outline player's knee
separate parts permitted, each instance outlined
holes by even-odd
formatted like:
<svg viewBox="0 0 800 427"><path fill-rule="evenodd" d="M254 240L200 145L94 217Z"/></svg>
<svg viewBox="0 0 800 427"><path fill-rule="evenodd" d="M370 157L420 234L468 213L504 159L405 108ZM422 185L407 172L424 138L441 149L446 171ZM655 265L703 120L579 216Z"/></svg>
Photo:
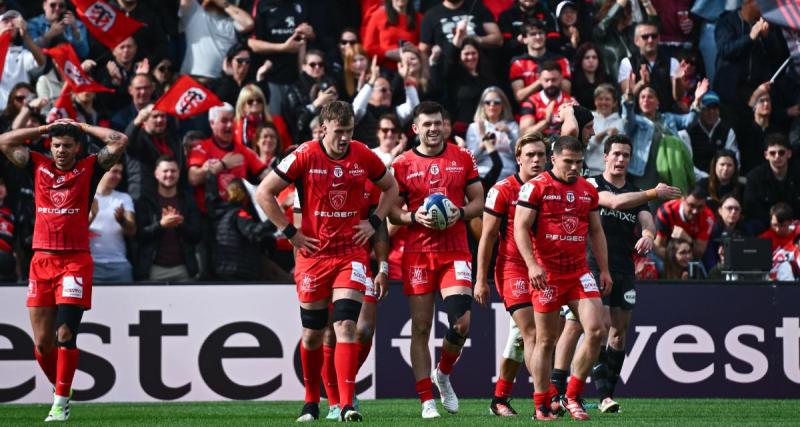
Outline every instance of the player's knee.
<svg viewBox="0 0 800 427"><path fill-rule="evenodd" d="M71 305L59 305L56 314L56 338L58 347L62 347L72 349L76 348L76 342L83 311L82 307Z"/></svg>
<svg viewBox="0 0 800 427"><path fill-rule="evenodd" d="M449 323L452 329L465 314L471 310L471 306L473 299L470 295L459 294L457 295L451 295L444 298L445 310L447 314ZM466 327L468 328L468 321L467 319Z"/></svg>
<svg viewBox="0 0 800 427"><path fill-rule="evenodd" d="M56 346L56 342L51 337L46 338L48 339L38 338L35 343L36 351L41 355L48 355L51 351L55 351Z"/></svg>
<svg viewBox="0 0 800 427"><path fill-rule="evenodd" d="M57 341L58 347L62 347L72 349L76 348L76 334L72 331L70 327L65 324L61 324L57 330Z"/></svg>
<svg viewBox="0 0 800 427"><path fill-rule="evenodd" d="M589 326L584 328L585 339L594 342L601 342L606 335L606 331L603 327L603 323L601 322L597 324Z"/></svg>
<svg viewBox="0 0 800 427"><path fill-rule="evenodd" d="M301 321L303 328L313 330L320 331L324 330L328 322L328 308L318 309L306 309L301 307Z"/></svg>
<svg viewBox="0 0 800 427"><path fill-rule="evenodd" d="M357 322L361 309L362 303L351 299L344 298L338 300L333 303L333 319L334 323L338 322L349 321Z"/></svg>
<svg viewBox="0 0 800 427"><path fill-rule="evenodd" d="M357 340L360 342L369 342L374 335L374 325L370 324L359 324L357 327Z"/></svg>
<svg viewBox="0 0 800 427"><path fill-rule="evenodd" d="M609 332L608 343L609 346L615 349L620 349L624 348L625 344L625 331L621 331L617 329L612 328Z"/></svg>
<svg viewBox="0 0 800 427"><path fill-rule="evenodd" d="M412 336L417 336L428 337L431 331L432 327L432 323L431 319L427 318L417 317L412 318L411 329Z"/></svg>

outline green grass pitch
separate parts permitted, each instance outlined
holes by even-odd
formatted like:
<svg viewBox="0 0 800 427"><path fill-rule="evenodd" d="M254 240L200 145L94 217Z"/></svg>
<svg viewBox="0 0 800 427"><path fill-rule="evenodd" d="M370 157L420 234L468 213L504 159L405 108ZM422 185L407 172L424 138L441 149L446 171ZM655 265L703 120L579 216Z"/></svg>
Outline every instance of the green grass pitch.
<svg viewBox="0 0 800 427"><path fill-rule="evenodd" d="M96 403L73 403L69 424L84 426L175 426L217 425L229 427L240 426L267 426L292 425L302 406L300 402L251 402L102 404ZM798 400L674 399L620 399L623 412L618 414L602 414L595 409L588 410L594 424L633 425L720 425L798 425ZM435 420L421 420L419 401L408 399L383 399L372 401L362 401L362 410L366 423L391 426L419 426L423 424L459 426L476 425L512 425L535 424L531 420L532 404L529 400L517 399L511 402L520 413L519 417L502 419L488 415L488 400L462 399L460 412L456 415L446 414L440 404L441 419ZM41 425L49 409L49 405L32 405L4 404L0 407L0 426ZM314 425L332 425L333 421L321 420ZM554 424L575 423L566 417ZM327 408L324 401L321 406L324 417Z"/></svg>

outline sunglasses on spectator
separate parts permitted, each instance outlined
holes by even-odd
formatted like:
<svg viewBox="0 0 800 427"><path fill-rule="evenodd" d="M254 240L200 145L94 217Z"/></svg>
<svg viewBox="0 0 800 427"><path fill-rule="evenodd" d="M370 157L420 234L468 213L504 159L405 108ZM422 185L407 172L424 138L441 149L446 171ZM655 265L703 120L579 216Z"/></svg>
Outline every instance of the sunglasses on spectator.
<svg viewBox="0 0 800 427"><path fill-rule="evenodd" d="M312 68L320 68L324 67L324 63L322 62L309 62L305 65L307 65Z"/></svg>
<svg viewBox="0 0 800 427"><path fill-rule="evenodd" d="M241 65L248 64L250 64L251 61L250 58L238 57L240 58L234 58L237 63Z"/></svg>
<svg viewBox="0 0 800 427"><path fill-rule="evenodd" d="M260 104L264 103L263 102L262 100L257 98L252 98L254 99L248 99L246 102L247 105Z"/></svg>
<svg viewBox="0 0 800 427"><path fill-rule="evenodd" d="M343 39L339 41L340 45L354 45L358 43L358 40L352 39Z"/></svg>
<svg viewBox="0 0 800 427"><path fill-rule="evenodd" d="M395 128L380 128L380 132L384 133L385 134L394 133L398 133L397 129Z"/></svg>
<svg viewBox="0 0 800 427"><path fill-rule="evenodd" d="M645 40L656 39L660 36L659 35L658 33L645 33L647 34L642 34L640 37Z"/></svg>
<svg viewBox="0 0 800 427"><path fill-rule="evenodd" d="M28 97L24 95L18 95L14 97L15 102L16 101L26 101L24 100Z"/></svg>
<svg viewBox="0 0 800 427"><path fill-rule="evenodd" d="M52 3L48 6L52 9L66 9L66 3Z"/></svg>
<svg viewBox="0 0 800 427"><path fill-rule="evenodd" d="M488 100L484 100L483 103L485 105L493 105L497 106L502 105L502 104L501 100L497 99L486 99Z"/></svg>
<svg viewBox="0 0 800 427"><path fill-rule="evenodd" d="M768 151L767 150L767 155L771 157L781 157L785 155L787 151L784 149L778 149L780 150Z"/></svg>
<svg viewBox="0 0 800 427"><path fill-rule="evenodd" d="M731 205L732 206L723 206L722 208L725 210L731 212L740 211L743 209L739 206L735 206Z"/></svg>

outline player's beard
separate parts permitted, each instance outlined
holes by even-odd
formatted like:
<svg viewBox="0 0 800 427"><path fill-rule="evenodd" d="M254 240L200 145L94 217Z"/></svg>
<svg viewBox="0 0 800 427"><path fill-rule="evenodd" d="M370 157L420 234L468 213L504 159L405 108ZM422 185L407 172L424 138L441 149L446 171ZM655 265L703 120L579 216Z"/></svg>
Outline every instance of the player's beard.
<svg viewBox="0 0 800 427"><path fill-rule="evenodd" d="M437 134L432 136L426 133L420 135L420 139L422 144L429 148L436 148L441 146L444 142L443 135L441 129Z"/></svg>
<svg viewBox="0 0 800 427"><path fill-rule="evenodd" d="M552 86L550 87L544 88L543 90L546 96L551 99L554 99L558 97L562 89L558 86Z"/></svg>

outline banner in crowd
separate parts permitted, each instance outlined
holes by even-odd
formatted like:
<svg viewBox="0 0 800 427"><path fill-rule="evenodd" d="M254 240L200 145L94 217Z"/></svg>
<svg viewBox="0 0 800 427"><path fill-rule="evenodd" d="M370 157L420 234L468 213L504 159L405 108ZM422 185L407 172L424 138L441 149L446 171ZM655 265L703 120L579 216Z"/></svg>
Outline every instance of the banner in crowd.
<svg viewBox="0 0 800 427"><path fill-rule="evenodd" d="M800 30L800 4L795 0L757 0L763 18L768 21L779 25L797 30Z"/></svg>
<svg viewBox="0 0 800 427"><path fill-rule="evenodd" d="M298 348L301 329L294 285L221 285L152 286L148 285L96 286L92 311L86 312L77 343L82 350L75 382L75 400L112 401L203 401L236 399L299 400L304 396ZM765 285L682 285L661 283L639 286L637 304L628 338L626 359L617 393L620 397L709 397L800 398L800 319L796 305L800 298L800 287ZM393 286L388 298L379 304L375 348L359 374L357 388L361 398L416 398L409 353L411 329L407 301L399 286ZM0 287L0 401L28 403L52 401L52 389L33 358L33 344L25 301L26 287ZM495 302L488 308L474 306L470 336L452 377L453 386L461 397L490 398L497 377L498 361L507 338L510 318L501 303ZM439 301L430 352L437 359L447 328L447 316ZM514 396L529 399L531 387L527 373L521 372L514 388Z"/></svg>
<svg viewBox="0 0 800 427"><path fill-rule="evenodd" d="M47 49L43 49L44 54L51 56L57 67L65 82L71 86L74 92L113 92L113 90L102 85L91 79L81 67L81 63L72 45L68 43L62 43L55 47Z"/></svg>
<svg viewBox="0 0 800 427"><path fill-rule="evenodd" d="M211 91L187 75L182 75L170 88L154 105L154 109L176 116L181 119L188 118L207 111L211 108L215 106L223 105L223 102Z"/></svg>
<svg viewBox="0 0 800 427"><path fill-rule="evenodd" d="M0 34L0 78L2 78L3 73L5 65L7 53L13 38L13 31L8 31Z"/></svg>
<svg viewBox="0 0 800 427"><path fill-rule="evenodd" d="M132 35L145 25L139 21L129 17L125 13L103 0L73 0L79 17L86 26L89 33L102 44L112 50L120 43Z"/></svg>
<svg viewBox="0 0 800 427"><path fill-rule="evenodd" d="M55 101L47 117L47 122L51 123L59 119L70 118L68 119L77 120L77 114L72 99L72 90L70 85L66 84L65 83L59 96Z"/></svg>

